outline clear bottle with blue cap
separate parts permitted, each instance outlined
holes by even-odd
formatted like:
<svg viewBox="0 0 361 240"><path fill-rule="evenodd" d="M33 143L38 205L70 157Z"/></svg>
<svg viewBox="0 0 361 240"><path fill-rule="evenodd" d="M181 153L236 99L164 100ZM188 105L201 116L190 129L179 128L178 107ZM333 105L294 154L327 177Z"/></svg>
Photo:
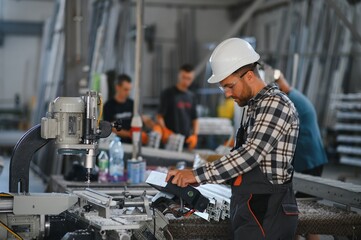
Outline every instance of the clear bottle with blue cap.
<svg viewBox="0 0 361 240"><path fill-rule="evenodd" d="M119 137L117 136L116 136L109 146L109 174L110 182L119 182L124 180L124 150Z"/></svg>

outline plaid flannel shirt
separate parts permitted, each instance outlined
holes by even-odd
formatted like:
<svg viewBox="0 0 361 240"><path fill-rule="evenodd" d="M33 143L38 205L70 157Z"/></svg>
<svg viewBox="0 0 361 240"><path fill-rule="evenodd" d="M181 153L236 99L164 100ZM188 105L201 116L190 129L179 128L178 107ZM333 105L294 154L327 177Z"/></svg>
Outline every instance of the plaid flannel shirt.
<svg viewBox="0 0 361 240"><path fill-rule="evenodd" d="M262 89L257 95L248 101L247 120L249 124L247 130L247 137L245 143L239 148L215 161L194 170L195 177L198 183L203 183L207 182L214 183L222 183L230 179L246 173L259 166L261 170L272 184L282 184L291 179L293 168L291 165L295 150L298 136L299 126L299 121L297 112L293 104L289 98L277 88L275 84L271 84Z"/></svg>

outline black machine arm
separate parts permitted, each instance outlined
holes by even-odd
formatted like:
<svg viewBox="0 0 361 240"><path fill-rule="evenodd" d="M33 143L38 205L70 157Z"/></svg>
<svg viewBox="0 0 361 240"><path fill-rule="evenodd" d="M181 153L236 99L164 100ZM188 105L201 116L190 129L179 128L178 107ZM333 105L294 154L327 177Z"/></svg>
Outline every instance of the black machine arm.
<svg viewBox="0 0 361 240"><path fill-rule="evenodd" d="M49 142L54 140L48 139L43 139L40 133L42 125L38 124L27 131L17 143L13 151L10 162L9 177L9 193L29 193L29 177L30 163L34 154L41 148Z"/></svg>

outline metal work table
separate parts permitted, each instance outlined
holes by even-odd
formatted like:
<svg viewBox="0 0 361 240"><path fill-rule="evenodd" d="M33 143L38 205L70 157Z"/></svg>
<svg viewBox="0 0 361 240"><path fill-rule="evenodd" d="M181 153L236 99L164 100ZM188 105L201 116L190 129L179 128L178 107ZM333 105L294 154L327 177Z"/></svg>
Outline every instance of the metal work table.
<svg viewBox="0 0 361 240"><path fill-rule="evenodd" d="M61 175L52 175L49 182L47 189L47 192L60 192L58 193L67 192L77 189L83 189L88 187L88 184L84 182L68 181L64 180L63 176ZM90 188L97 189L104 189L123 188L129 186L129 184L123 183L105 183L91 182L89 186ZM136 184L132 185L133 188L137 188L142 189L157 191L146 183L142 183L140 184Z"/></svg>
<svg viewBox="0 0 361 240"><path fill-rule="evenodd" d="M300 213L299 218L299 224L297 230L298 235L310 233L325 235L344 236L361 236L361 215L352 211L347 211L343 209L325 205L315 201L309 200L298 200L298 204ZM174 239L230 239L229 234L230 232L228 220L218 222L214 221L209 222L196 216L192 216L188 218L183 218L177 219L172 216L166 215L169 219L169 230L172 234ZM65 181L62 176L57 175L52 177L48 187L48 191L59 192L63 192L79 188L83 188L87 187L87 184L82 182L73 182ZM110 183L97 183L95 182L90 184L90 188L108 188L123 188L127 185L123 183L116 184ZM139 189L153 189L146 184L140 184L138 185L133 185L133 187L139 186Z"/></svg>
<svg viewBox="0 0 361 240"><path fill-rule="evenodd" d="M313 201L298 201L299 211L300 211L298 228L297 229L297 234L301 235L309 233L313 233L323 235L344 236L348 236L352 237L361 236L361 215L351 212L347 212L334 207L330 207ZM170 219L169 230L172 234L174 239L184 239L185 235L189 239L232 239L229 235L231 231L229 221L228 219L220 222L208 222L200 218L195 217L185 218L187 219Z"/></svg>

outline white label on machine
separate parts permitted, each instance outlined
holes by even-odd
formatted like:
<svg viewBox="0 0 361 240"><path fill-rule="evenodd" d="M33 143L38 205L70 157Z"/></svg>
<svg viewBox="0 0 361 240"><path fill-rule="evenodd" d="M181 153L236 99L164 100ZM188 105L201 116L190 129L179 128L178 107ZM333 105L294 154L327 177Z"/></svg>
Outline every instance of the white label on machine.
<svg viewBox="0 0 361 240"><path fill-rule="evenodd" d="M146 181L146 183L158 186L165 187L167 185L166 178L167 174L161 172L153 171L152 171L148 177Z"/></svg>

